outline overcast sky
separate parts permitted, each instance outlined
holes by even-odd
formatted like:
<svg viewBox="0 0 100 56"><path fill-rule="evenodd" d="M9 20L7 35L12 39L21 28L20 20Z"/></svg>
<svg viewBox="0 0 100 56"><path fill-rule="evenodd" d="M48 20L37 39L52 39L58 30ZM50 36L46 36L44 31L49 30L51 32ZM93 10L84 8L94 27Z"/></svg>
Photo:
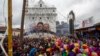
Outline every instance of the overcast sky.
<svg viewBox="0 0 100 56"><path fill-rule="evenodd" d="M100 22L100 0L42 0L48 5L52 5L50 6L54 5L57 9L58 17L57 16L58 19L56 20L63 21L69 22L66 20L68 20L67 17L68 17L68 13L72 10L74 11L76 19L75 22L77 24L81 24L82 20L87 19L92 16L95 18L93 18L94 22L95 23L96 23ZM13 26L15 27L19 27L20 22L21 20L21 16L22 6L23 0L13 0ZM3 25L5 21L4 18L6 18L7 18L7 0L5 0L5 5L4 2L4 0L0 0L0 26L2 23ZM29 0L30 6L32 6L37 2L40 0ZM3 16L3 9L4 11L4 17ZM4 9L3 8L3 3L4 5Z"/></svg>

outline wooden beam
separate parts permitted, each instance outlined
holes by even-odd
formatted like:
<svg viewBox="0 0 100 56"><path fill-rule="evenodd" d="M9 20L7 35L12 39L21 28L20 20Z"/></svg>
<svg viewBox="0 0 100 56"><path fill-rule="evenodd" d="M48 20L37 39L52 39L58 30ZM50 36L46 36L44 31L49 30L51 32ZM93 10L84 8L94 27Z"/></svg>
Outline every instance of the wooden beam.
<svg viewBox="0 0 100 56"><path fill-rule="evenodd" d="M24 26L24 21L25 15L25 11L26 7L25 9L26 4L26 0L23 0L23 6L22 11L21 24L20 36L21 44L23 47L23 43L21 42L23 42L23 38Z"/></svg>
<svg viewBox="0 0 100 56"><path fill-rule="evenodd" d="M13 56L13 52L12 41L12 0L9 0L8 3L8 56Z"/></svg>

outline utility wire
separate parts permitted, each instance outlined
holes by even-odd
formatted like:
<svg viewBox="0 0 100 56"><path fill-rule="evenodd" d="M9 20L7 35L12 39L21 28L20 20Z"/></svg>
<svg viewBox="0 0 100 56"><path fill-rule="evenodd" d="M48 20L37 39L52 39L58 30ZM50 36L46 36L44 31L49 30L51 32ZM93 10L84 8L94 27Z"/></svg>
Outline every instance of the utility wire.
<svg viewBox="0 0 100 56"><path fill-rule="evenodd" d="M66 21L68 22L68 19L66 16L68 15L65 16L60 12L57 10L58 14L62 16L64 18L62 19L67 19Z"/></svg>
<svg viewBox="0 0 100 56"><path fill-rule="evenodd" d="M5 11L5 4L6 0L4 0L3 3L3 17L5 22L5 26L7 26L6 23Z"/></svg>

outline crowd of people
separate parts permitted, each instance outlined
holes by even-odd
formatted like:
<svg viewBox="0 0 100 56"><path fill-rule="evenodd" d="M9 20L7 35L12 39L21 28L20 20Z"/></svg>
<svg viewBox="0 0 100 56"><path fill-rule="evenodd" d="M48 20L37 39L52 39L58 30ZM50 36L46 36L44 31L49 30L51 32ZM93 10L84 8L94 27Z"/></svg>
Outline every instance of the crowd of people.
<svg viewBox="0 0 100 56"><path fill-rule="evenodd" d="M99 39L91 38L82 38L68 37L55 37L47 38L49 37L39 38L24 38L22 42L22 45L20 39L21 38L15 37L13 39L13 56L100 56L100 41ZM7 48L7 40L4 41L4 46L7 52L8 49Z"/></svg>
<svg viewBox="0 0 100 56"><path fill-rule="evenodd" d="M59 37L55 35L55 36L50 37L46 36L45 38L45 36L43 37L39 36L39 38L34 38L34 36L30 38L25 38L21 39L20 37L16 36L13 37L13 45L12 43L13 49L13 56L100 56L100 39L94 38L90 38L80 37L78 38L74 36L68 36L64 37L66 36L61 36ZM45 33L47 32L48 34L48 31L51 35L53 33L49 30L49 26L48 24L44 24L41 22L39 22L36 27L36 28L28 32L35 33L41 32ZM7 37L4 41L3 45L7 53L8 48L7 48L8 46L7 41ZM0 56L5 56L1 49L0 50Z"/></svg>

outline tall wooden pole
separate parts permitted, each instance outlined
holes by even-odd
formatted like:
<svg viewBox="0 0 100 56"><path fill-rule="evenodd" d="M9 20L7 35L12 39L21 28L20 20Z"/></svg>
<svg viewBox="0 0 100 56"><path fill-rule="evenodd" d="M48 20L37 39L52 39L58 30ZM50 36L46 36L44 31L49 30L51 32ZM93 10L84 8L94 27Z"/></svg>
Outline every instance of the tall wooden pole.
<svg viewBox="0 0 100 56"><path fill-rule="evenodd" d="M9 56L13 56L13 52L12 43L12 0L8 0L8 54Z"/></svg>
<svg viewBox="0 0 100 56"><path fill-rule="evenodd" d="M23 38L24 26L24 24L25 12L26 0L23 0L23 4L22 13L21 21L21 25L20 38L21 42L22 40L21 44L22 46Z"/></svg>

